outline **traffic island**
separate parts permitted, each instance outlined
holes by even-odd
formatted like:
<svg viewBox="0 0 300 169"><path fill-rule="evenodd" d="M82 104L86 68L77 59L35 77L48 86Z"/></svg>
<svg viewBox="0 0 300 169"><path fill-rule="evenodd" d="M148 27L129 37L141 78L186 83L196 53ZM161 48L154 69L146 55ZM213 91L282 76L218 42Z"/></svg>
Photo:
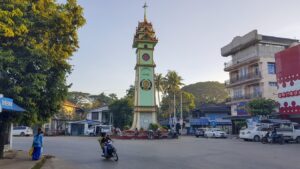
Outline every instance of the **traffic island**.
<svg viewBox="0 0 300 169"><path fill-rule="evenodd" d="M129 140L134 139L139 140L156 139L165 139L170 138L167 131L161 131L159 135L157 132L141 131L140 130L137 134L136 131L130 130L126 130L122 132L122 135L112 135L111 137L112 139Z"/></svg>

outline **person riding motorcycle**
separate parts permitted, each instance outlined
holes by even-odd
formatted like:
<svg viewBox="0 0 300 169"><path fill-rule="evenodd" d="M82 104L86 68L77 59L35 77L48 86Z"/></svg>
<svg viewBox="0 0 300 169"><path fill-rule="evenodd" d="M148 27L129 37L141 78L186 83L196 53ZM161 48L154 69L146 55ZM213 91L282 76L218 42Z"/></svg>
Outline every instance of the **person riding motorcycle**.
<svg viewBox="0 0 300 169"><path fill-rule="evenodd" d="M274 128L271 134L272 142L274 143L276 138L278 137L278 136L276 128Z"/></svg>
<svg viewBox="0 0 300 169"><path fill-rule="evenodd" d="M98 141L99 141L101 147L103 152L103 156L107 156L108 148L106 145L107 142L108 144L108 142L113 140L105 133L101 133L101 136Z"/></svg>

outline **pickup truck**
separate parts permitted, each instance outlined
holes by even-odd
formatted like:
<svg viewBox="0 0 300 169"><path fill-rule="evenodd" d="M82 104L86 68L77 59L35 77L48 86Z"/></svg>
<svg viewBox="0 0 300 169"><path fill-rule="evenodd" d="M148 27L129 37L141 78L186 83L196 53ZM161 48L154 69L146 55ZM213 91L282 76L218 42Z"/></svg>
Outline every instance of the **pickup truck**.
<svg viewBox="0 0 300 169"><path fill-rule="evenodd" d="M285 140L288 141L297 141L295 142L300 143L300 125L298 124L291 123L289 124L281 124L279 128L277 128L277 134L282 134Z"/></svg>

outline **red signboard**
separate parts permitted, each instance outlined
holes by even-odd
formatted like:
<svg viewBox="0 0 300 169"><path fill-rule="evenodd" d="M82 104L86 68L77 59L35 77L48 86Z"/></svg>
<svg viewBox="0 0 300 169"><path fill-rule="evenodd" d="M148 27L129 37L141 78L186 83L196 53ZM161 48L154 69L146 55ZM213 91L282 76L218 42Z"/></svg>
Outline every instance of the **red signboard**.
<svg viewBox="0 0 300 169"><path fill-rule="evenodd" d="M285 115L300 114L300 45L299 45L292 47L280 52L275 55L276 65L276 73L278 85L278 101L280 105L280 114Z"/></svg>

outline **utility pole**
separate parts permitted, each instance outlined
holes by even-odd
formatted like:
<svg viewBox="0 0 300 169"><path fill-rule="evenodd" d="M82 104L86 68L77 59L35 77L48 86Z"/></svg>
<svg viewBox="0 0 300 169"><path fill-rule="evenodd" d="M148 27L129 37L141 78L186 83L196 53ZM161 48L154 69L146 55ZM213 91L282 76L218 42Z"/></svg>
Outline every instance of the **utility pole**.
<svg viewBox="0 0 300 169"><path fill-rule="evenodd" d="M174 117L173 118L174 128L175 130L175 125L176 125L175 121L176 115L176 105L175 94L175 90L174 92Z"/></svg>
<svg viewBox="0 0 300 169"><path fill-rule="evenodd" d="M183 126L182 128L183 124L183 115L182 102L182 91L181 93L181 111L180 118L181 132L182 135Z"/></svg>

